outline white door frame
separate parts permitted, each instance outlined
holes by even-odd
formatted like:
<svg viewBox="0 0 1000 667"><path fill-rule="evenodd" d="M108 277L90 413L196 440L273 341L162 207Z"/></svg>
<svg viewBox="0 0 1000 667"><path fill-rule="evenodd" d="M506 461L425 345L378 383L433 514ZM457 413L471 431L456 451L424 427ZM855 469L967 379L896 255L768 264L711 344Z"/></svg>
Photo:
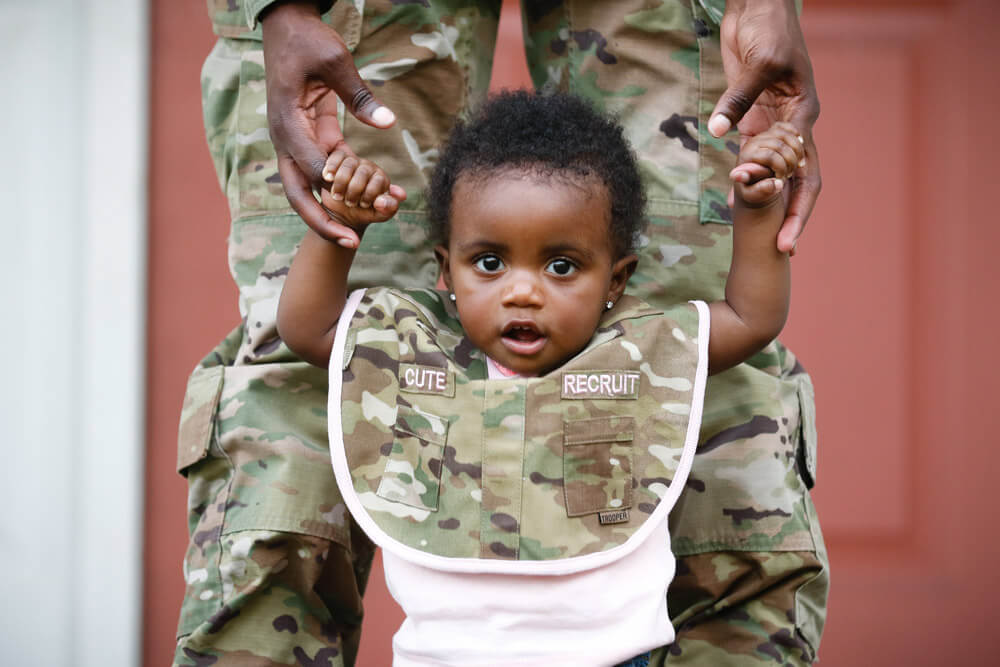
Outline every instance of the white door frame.
<svg viewBox="0 0 1000 667"><path fill-rule="evenodd" d="M8 363L0 391L5 480L0 493L6 512L0 527L0 567L5 573L5 604L0 616L4 663L22 665L139 665L141 644L145 341L146 298L148 6L138 0L41 0L35 3L0 0L0 96L0 130L6 158L0 162L0 185L5 203L0 216L7 278L0 282L0 346Z"/></svg>

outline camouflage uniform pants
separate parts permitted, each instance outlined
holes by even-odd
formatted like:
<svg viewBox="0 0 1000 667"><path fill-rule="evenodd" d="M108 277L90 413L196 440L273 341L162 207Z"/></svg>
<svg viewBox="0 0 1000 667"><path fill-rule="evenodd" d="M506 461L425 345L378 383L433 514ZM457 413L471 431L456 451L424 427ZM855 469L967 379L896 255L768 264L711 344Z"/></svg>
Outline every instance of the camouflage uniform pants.
<svg viewBox="0 0 1000 667"><path fill-rule="evenodd" d="M352 664L356 653L363 591L373 549L354 531L330 470L326 430L326 373L296 360L276 335L274 320L280 288L305 226L287 206L266 128L263 62L258 30L248 30L245 20L267 2L208 0L219 41L205 63L202 86L207 138L232 215L229 255L231 272L239 288L243 323L202 362L191 376L181 424L178 467L188 477L190 542L185 564L186 588L174 664ZM700 446L688 486L672 516L671 531L679 568L667 600L677 629L677 642L653 653L651 665L802 664L813 661L823 627L828 579L826 554L808 489L813 480L816 442L811 381L791 353L776 342L742 366L710 378ZM721 298L731 250L726 178L736 150L735 136L716 140L705 132L705 118L724 87L718 41L721 0L552 1L524 3L527 56L536 86L574 91L620 117L639 156L648 191L651 222L630 291L652 303ZM351 275L354 285L430 286L436 277L421 192L452 119L484 96L488 83L500 2L340 0L329 17L353 51L360 72L400 120L392 130L371 130L345 114L342 125L354 150L378 162L411 195L393 222L370 228Z"/></svg>

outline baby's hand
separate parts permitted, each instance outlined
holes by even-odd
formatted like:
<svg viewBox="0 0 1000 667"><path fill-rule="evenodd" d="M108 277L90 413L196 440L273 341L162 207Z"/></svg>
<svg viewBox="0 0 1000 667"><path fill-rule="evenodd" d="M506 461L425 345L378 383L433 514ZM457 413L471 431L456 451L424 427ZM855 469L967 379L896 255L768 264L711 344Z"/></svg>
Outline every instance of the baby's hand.
<svg viewBox="0 0 1000 667"><path fill-rule="evenodd" d="M401 186L391 184L385 172L371 161L337 150L330 154L323 171L324 178L330 185L330 190L321 190L321 202L333 218L356 232L362 231L368 224L386 221L394 215L401 201L405 200L406 192ZM356 243L344 243L354 240L344 236L337 242L348 247L355 247Z"/></svg>
<svg viewBox="0 0 1000 667"><path fill-rule="evenodd" d="M742 148L739 157L740 164L730 172L730 177L734 184L734 195L746 205L753 208L765 207L779 200L787 179L791 177L799 166L803 166L805 153L803 139L790 123L778 122L766 131L750 138Z"/></svg>

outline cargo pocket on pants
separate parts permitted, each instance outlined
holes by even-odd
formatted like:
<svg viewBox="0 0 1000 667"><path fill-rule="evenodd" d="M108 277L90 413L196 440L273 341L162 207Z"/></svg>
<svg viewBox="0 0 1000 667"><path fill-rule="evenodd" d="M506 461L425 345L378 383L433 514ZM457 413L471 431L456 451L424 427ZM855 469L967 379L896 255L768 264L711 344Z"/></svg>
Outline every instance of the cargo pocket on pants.
<svg viewBox="0 0 1000 667"><path fill-rule="evenodd" d="M605 417L564 422L563 475L567 516L574 517L601 512L627 509L631 506L632 484L632 448L634 421L632 417Z"/></svg>
<svg viewBox="0 0 1000 667"><path fill-rule="evenodd" d="M437 511L438 505L443 449L447 439L448 421L441 417L400 404L398 408L397 420L393 427L394 441L376 493L379 497L429 511Z"/></svg>
<svg viewBox="0 0 1000 667"><path fill-rule="evenodd" d="M808 373L802 372L793 376L797 384L800 414L800 428L796 459L800 476L806 488L802 499L814 544L816 564L819 568L818 573L803 584L795 593L795 623L798 633L810 648L815 660L825 623L830 579L829 562L822 534L820 530L817 516L808 491L814 487L817 473L817 436L814 387Z"/></svg>
<svg viewBox="0 0 1000 667"><path fill-rule="evenodd" d="M189 468L207 455L209 450L214 431L215 418L223 384L224 367L197 368L189 378L181 414L178 433L177 471L187 478Z"/></svg>
<svg viewBox="0 0 1000 667"><path fill-rule="evenodd" d="M816 658L826 618L827 601L830 582L828 564L817 556L818 563L821 569L817 574L801 585L795 593L795 627L802 640L810 647L812 660Z"/></svg>
<svg viewBox="0 0 1000 667"><path fill-rule="evenodd" d="M798 450L796 454L800 474L807 489L813 489L816 480L817 440L815 398L813 385L807 373L803 372L794 376L797 384L800 413L800 429Z"/></svg>
<svg viewBox="0 0 1000 667"><path fill-rule="evenodd" d="M186 588L180 614L177 637L187 636L219 609L222 601L222 588L219 567L219 542L224 514L219 508L218 495L224 495L232 474L228 461L209 455L215 434L215 419L223 383L224 366L195 369L189 379L179 425L177 471L188 479L188 524L190 539L184 562Z"/></svg>

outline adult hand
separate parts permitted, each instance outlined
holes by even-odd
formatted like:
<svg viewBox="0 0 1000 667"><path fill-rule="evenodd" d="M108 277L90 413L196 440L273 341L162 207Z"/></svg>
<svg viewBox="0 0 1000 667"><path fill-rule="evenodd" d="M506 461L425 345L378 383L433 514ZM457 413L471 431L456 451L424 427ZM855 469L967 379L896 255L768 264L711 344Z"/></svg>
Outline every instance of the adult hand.
<svg viewBox="0 0 1000 667"><path fill-rule="evenodd" d="M392 111L380 104L359 76L351 53L338 33L322 21L314 0L290 0L275 4L261 17L267 92L267 112L271 139L277 154L279 174L290 205L317 234L331 241L347 240L355 247L360 241L355 231L333 220L313 196L313 191L330 187L323 174L327 156L337 149L354 156L346 143L337 116L337 98L343 101L347 110L362 122L377 128L388 128L396 121Z"/></svg>
<svg viewBox="0 0 1000 667"><path fill-rule="evenodd" d="M822 186L818 156L812 134L820 109L810 61L793 0L728 0L721 27L721 44L723 64L728 86L713 110L708 126L712 136L721 137L735 122L741 135L741 143L771 127L775 122L784 121L793 124L804 140L806 155L790 182L791 196L786 217L777 238L778 251L794 253L795 245L814 206Z"/></svg>

